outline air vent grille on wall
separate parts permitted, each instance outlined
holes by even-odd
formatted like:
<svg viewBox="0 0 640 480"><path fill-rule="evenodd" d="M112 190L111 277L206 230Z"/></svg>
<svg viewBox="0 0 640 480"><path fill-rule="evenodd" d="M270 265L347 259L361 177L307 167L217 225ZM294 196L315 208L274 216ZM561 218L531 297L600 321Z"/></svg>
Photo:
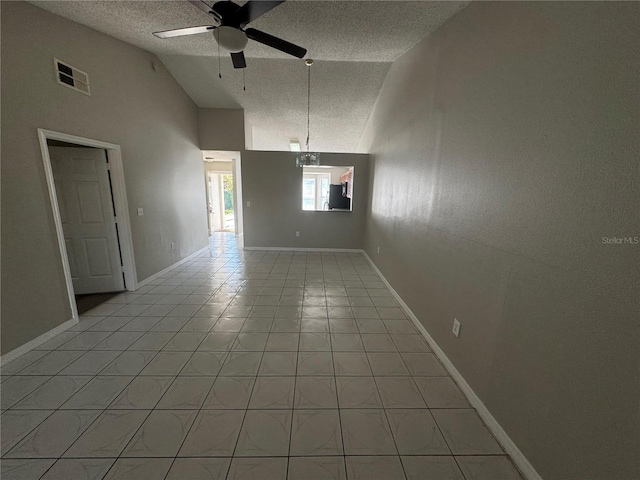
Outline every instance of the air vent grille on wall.
<svg viewBox="0 0 640 480"><path fill-rule="evenodd" d="M88 95L92 95L90 93L89 79L86 73L54 58L54 67L55 69L57 82L62 85Z"/></svg>

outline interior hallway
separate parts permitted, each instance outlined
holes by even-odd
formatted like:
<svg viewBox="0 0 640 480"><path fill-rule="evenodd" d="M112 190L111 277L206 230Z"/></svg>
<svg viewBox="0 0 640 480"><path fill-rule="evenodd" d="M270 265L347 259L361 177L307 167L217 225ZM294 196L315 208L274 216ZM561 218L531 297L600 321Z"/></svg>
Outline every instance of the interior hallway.
<svg viewBox="0 0 640 480"><path fill-rule="evenodd" d="M2 479L19 479L275 479L421 480L428 478L459 480L516 480L521 476L450 378L362 254L239 251L234 234L213 234L209 251L135 292L122 294L82 315L80 324L2 368Z"/></svg>

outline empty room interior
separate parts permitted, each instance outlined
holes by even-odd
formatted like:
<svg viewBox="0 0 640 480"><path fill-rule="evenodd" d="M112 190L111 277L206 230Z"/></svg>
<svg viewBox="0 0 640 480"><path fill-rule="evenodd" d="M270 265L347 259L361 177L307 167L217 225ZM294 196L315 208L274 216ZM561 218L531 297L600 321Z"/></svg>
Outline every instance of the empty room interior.
<svg viewBox="0 0 640 480"><path fill-rule="evenodd" d="M13 480L640 480L640 2L568 2L265 0L87 1L1 1L1 279L0 478Z"/></svg>

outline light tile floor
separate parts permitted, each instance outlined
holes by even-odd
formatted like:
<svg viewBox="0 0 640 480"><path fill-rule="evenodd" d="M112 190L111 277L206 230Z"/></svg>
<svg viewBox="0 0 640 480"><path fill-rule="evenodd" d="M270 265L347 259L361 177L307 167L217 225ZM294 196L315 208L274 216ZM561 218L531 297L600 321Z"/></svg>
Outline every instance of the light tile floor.
<svg viewBox="0 0 640 480"><path fill-rule="evenodd" d="M209 252L176 268L134 293L124 293L86 313L77 326L1 368L2 479L80 479L137 480L154 479L351 480L513 480L521 477L362 254L239 251L233 234L215 234Z"/></svg>

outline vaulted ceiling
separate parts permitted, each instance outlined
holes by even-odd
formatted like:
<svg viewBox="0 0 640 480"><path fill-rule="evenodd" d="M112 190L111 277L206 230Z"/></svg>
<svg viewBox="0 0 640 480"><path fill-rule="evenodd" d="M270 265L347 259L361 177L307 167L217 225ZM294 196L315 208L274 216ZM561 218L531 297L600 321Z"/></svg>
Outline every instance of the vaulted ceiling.
<svg viewBox="0 0 640 480"><path fill-rule="evenodd" d="M222 79L218 78L217 45L211 33L170 39L157 39L151 32L212 23L208 15L187 1L90 1L31 1L34 5L157 54L166 67L198 106L213 108L244 108L252 142L249 148L260 150L289 150L289 140L296 137L303 144L306 137L307 91L307 69L304 62L251 40L246 48L246 92L243 88L243 71L233 69L229 55L221 50L221 67ZM288 0L249 25L307 48L307 57L316 60L311 69L311 149L330 152L354 152L391 63L469 3L453 1L322 1Z"/></svg>

